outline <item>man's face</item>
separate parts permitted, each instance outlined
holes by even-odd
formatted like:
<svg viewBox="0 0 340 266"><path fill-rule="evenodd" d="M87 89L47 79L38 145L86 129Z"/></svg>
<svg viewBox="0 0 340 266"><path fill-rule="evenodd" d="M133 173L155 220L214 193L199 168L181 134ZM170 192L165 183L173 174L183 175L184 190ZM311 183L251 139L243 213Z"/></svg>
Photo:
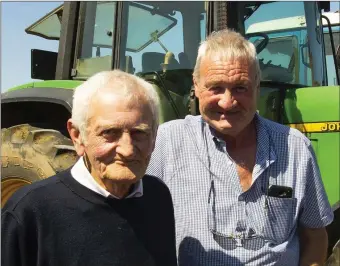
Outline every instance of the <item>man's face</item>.
<svg viewBox="0 0 340 266"><path fill-rule="evenodd" d="M86 142L84 146L84 150L91 164L91 173L94 177L112 180L116 182L121 182L125 184L131 184L137 182L145 173L154 145L155 134L152 130L152 113L148 105L144 103L127 102L125 98L121 96L116 96L110 92L106 92L96 97L92 102L90 109L89 118L87 126Z"/></svg>
<svg viewBox="0 0 340 266"><path fill-rule="evenodd" d="M218 132L222 134L234 137L238 135L252 120L256 111L257 98L259 90L256 85L255 76L255 67L245 60L228 60L224 61L219 59L202 58L200 69L200 80L194 81L195 85L195 93L199 100L199 107L202 117L206 121Z"/></svg>

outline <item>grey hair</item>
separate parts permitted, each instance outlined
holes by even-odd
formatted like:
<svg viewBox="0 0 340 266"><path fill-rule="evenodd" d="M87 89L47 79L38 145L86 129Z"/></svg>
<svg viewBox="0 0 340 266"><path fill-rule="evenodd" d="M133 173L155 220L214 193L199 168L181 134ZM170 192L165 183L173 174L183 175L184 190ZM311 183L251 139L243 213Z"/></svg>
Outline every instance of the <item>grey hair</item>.
<svg viewBox="0 0 340 266"><path fill-rule="evenodd" d="M153 122L152 129L155 134L159 124L159 97L154 87L143 79L119 70L113 70L111 71L103 71L96 74L91 77L86 81L77 87L75 89L73 96L72 121L74 126L80 131L82 141L86 141L86 131L91 101L94 97L105 89L111 89L118 95L124 96L127 102L131 100L137 102L144 100L149 104L153 117Z"/></svg>
<svg viewBox="0 0 340 266"><path fill-rule="evenodd" d="M200 77L200 67L203 57L209 57L216 56L224 60L242 59L246 60L251 64L255 66L255 75L256 83L258 86L261 78L261 73L255 46L251 42L247 40L240 34L232 30L228 29L223 30L214 32L209 35L206 40L201 43L198 50L198 54L195 67L193 73L193 78L198 81Z"/></svg>

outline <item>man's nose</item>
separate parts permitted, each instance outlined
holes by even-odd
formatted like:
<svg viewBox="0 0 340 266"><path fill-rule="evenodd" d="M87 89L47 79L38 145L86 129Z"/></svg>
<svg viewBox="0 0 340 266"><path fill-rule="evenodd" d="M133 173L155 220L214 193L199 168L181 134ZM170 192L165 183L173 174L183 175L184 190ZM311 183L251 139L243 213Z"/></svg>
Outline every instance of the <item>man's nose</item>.
<svg viewBox="0 0 340 266"><path fill-rule="evenodd" d="M236 101L230 91L227 89L221 97L218 103L218 104L221 108L225 110L229 110L233 108L235 106L236 102Z"/></svg>
<svg viewBox="0 0 340 266"><path fill-rule="evenodd" d="M123 157L128 159L129 158L133 157L134 153L134 148L133 141L129 132L124 132L118 142L117 149L116 147L116 152Z"/></svg>

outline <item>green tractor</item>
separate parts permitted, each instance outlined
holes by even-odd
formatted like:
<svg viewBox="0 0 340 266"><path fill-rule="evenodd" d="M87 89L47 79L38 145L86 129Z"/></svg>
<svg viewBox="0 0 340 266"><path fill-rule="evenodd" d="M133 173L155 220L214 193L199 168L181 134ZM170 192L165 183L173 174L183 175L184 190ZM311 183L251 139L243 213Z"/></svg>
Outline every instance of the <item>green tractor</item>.
<svg viewBox="0 0 340 266"><path fill-rule="evenodd" d="M332 14L322 15L322 10L329 11L330 2L194 2L190 1L172 2L159 1L127 2L102 1L96 2L66 2L26 29L27 33L51 40L60 40L58 53L40 50L31 50L31 64L32 78L43 80L15 87L2 94L2 143L1 160L2 164L1 195L2 205L20 187L48 177L73 165L77 158L66 129L66 121L70 116L72 105L72 89L95 73L105 70L118 69L137 75L152 83L161 100L160 123L183 117L188 114L198 115L197 101L192 90L192 74L199 44L210 32L228 27L238 31L255 44L262 69L261 94L258 113L272 120L297 128L306 134L313 144L329 199L335 213L335 222L328 227L330 251L340 236L339 224L340 190L339 150L340 140L339 84L340 51L338 34L331 34L335 31L339 32L339 21L334 21Z"/></svg>

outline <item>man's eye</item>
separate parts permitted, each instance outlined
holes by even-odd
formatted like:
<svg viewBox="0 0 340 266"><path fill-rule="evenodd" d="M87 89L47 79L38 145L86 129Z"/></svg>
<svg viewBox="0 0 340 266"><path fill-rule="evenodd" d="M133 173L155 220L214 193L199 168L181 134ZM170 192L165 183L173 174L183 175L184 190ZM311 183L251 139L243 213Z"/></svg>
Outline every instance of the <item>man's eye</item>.
<svg viewBox="0 0 340 266"><path fill-rule="evenodd" d="M119 133L118 130L114 129L107 129L103 131L102 130L102 135L105 137L110 136L114 136L118 134Z"/></svg>
<svg viewBox="0 0 340 266"><path fill-rule="evenodd" d="M247 91L247 88L242 86L238 86L240 87L235 87L234 90L238 93L242 93Z"/></svg>
<svg viewBox="0 0 340 266"><path fill-rule="evenodd" d="M214 87L210 87L209 90L215 93L219 93L223 91L223 88L219 86L212 86Z"/></svg>
<svg viewBox="0 0 340 266"><path fill-rule="evenodd" d="M131 135L135 138L143 138L148 136L148 133L145 131L139 130L135 130L131 132Z"/></svg>

